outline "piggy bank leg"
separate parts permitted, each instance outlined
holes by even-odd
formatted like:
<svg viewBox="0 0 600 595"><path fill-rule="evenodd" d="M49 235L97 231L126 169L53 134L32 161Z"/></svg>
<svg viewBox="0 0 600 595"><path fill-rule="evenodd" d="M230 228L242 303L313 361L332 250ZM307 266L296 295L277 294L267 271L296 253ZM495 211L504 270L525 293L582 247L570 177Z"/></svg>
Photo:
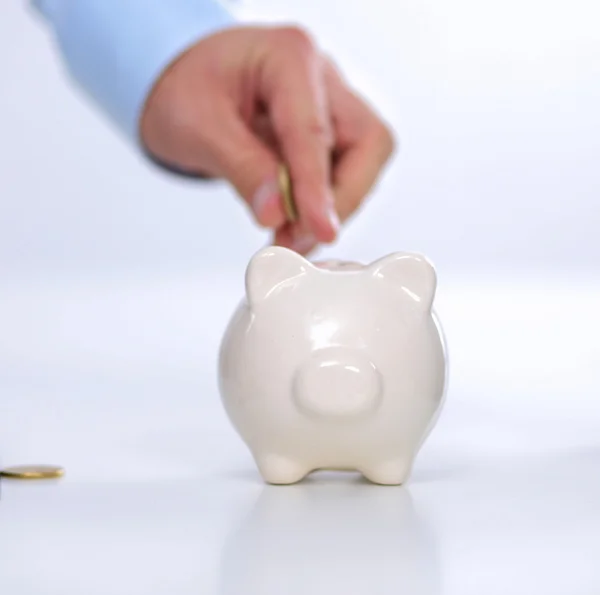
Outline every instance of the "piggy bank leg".
<svg viewBox="0 0 600 595"><path fill-rule="evenodd" d="M410 473L412 466L412 459L408 458L403 458L381 462L376 462L371 465L366 466L360 470L364 477L373 483L384 485L401 485L406 482Z"/></svg>
<svg viewBox="0 0 600 595"><path fill-rule="evenodd" d="M255 458L260 472L264 480L269 484L282 485L293 484L299 482L307 476L312 470L310 467L290 458L274 454L267 454L263 455L257 455Z"/></svg>

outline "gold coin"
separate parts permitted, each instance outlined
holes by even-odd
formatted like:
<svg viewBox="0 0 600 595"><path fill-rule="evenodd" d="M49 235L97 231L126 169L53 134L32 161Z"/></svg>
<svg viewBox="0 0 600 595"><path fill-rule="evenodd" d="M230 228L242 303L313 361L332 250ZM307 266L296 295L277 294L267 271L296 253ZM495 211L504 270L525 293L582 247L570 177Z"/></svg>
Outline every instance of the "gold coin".
<svg viewBox="0 0 600 595"><path fill-rule="evenodd" d="M44 465L24 465L22 466L16 466L0 470L0 476L15 479L52 479L59 478L64 476L64 469L58 466Z"/></svg>
<svg viewBox="0 0 600 595"><path fill-rule="evenodd" d="M281 165L279 169L279 185L282 196L284 210L288 221L293 222L297 221L298 217L298 213L293 194L293 189L288 169L285 165Z"/></svg>

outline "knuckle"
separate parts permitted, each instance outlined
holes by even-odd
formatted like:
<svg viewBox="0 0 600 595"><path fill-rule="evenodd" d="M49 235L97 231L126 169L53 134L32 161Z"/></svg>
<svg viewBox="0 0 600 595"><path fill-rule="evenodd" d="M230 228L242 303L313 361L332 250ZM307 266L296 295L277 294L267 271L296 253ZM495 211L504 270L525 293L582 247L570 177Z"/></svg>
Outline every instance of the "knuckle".
<svg viewBox="0 0 600 595"><path fill-rule="evenodd" d="M308 31L298 26L289 26L287 27L283 27L277 30L277 38L283 46L303 54L313 54L315 47L314 40Z"/></svg>
<svg viewBox="0 0 600 595"><path fill-rule="evenodd" d="M376 129L376 140L387 160L395 151L397 146L396 139L390 127L383 123L379 122Z"/></svg>
<svg viewBox="0 0 600 595"><path fill-rule="evenodd" d="M331 125L317 114L315 114L302 121L282 121L279 127L281 138L286 140L287 142L296 144L305 143L323 145L328 148L332 147L334 143L334 137Z"/></svg>
<svg viewBox="0 0 600 595"><path fill-rule="evenodd" d="M305 131L307 135L313 138L320 143L325 145L328 147L332 146L334 141L332 129L328 122L316 116L314 116L305 122Z"/></svg>

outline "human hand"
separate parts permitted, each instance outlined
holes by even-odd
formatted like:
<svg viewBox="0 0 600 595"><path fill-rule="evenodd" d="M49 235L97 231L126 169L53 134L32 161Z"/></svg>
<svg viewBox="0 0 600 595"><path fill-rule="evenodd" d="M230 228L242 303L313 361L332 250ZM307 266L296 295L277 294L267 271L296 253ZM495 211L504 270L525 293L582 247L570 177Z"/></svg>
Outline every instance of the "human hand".
<svg viewBox="0 0 600 595"><path fill-rule="evenodd" d="M239 27L220 32L200 41L166 69L149 96L141 118L141 138L149 153L163 163L188 172L228 180L249 207L258 225L275 230L273 242L306 255L319 244L335 241L340 225L357 211L374 185L394 150L394 139L387 126L365 102L347 86L332 63L320 53L309 36L298 28ZM287 222L278 187L277 171L281 161L288 165L299 217L296 223Z"/></svg>

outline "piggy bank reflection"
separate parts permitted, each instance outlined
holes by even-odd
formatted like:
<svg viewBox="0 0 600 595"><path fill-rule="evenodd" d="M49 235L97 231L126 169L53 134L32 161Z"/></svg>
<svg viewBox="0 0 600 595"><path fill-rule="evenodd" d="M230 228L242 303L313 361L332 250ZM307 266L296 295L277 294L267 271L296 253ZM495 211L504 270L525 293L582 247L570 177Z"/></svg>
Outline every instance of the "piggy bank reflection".
<svg viewBox="0 0 600 595"><path fill-rule="evenodd" d="M261 250L249 262L245 280L246 294L225 331L219 355L219 385L224 407L235 429L248 446L265 481L274 484L295 484L317 469L360 471L371 482L390 485L403 484L410 474L417 453L438 418L445 396L447 380L446 348L441 328L432 307L436 289L435 269L424 257L409 253L395 253L367 265L335 261L314 264L293 251L278 246Z"/></svg>
<svg viewBox="0 0 600 595"><path fill-rule="evenodd" d="M342 593L349 595L396 595L402 593L413 595L438 595L441 591L440 565L434 534L416 512L410 495L404 487L373 488L365 482L361 485L341 485L306 482L285 489L275 486L265 486L252 512L225 544L221 559L219 595L327 595Z"/></svg>

